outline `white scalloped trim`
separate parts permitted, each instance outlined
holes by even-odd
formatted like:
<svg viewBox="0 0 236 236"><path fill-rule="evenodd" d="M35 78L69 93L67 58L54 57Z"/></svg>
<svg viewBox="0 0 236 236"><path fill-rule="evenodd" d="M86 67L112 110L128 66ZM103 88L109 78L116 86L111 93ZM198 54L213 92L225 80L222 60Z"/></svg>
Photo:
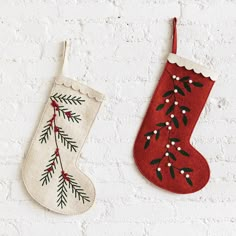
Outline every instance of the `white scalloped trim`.
<svg viewBox="0 0 236 236"><path fill-rule="evenodd" d="M195 63L189 60L172 53L170 53L167 60L171 63L174 64L176 64L181 67L185 67L188 70L192 70L196 73L198 74L202 74L204 77L209 78L214 81L216 81L217 77L216 73L206 68L205 67Z"/></svg>
<svg viewBox="0 0 236 236"><path fill-rule="evenodd" d="M104 99L105 98L103 94L85 85L84 85L77 81L66 77L60 77L55 79L55 83L59 85L63 85L69 88L70 86L73 90L78 91L83 94L88 96L88 97L96 100L97 101L102 102Z"/></svg>

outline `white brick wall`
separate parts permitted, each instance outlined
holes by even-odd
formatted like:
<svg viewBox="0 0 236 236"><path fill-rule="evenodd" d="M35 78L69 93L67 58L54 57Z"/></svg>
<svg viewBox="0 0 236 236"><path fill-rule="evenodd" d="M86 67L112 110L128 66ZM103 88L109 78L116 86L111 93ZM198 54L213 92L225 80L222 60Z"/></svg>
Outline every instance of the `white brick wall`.
<svg viewBox="0 0 236 236"><path fill-rule="evenodd" d="M0 235L27 235L110 236L162 236L177 235L206 236L234 236L236 231L236 102L235 98L236 76L236 0L223 0L217 1L201 0L34 0L0 0L0 120L1 124L0 141ZM200 63L216 69L220 76L213 90L192 137L192 142L208 160L212 171L210 182L203 190L191 195L175 195L155 187L142 177L135 167L132 155L133 143L153 91L157 83L171 46L171 28L170 19L174 16L181 17L179 23L179 54ZM93 181L97 190L97 199L93 208L83 215L67 217L52 213L42 208L31 199L23 186L20 174L21 164L51 86L61 61L61 41L68 38L77 40L71 51L69 75L107 94L107 99L92 130L81 155L79 166Z"/></svg>

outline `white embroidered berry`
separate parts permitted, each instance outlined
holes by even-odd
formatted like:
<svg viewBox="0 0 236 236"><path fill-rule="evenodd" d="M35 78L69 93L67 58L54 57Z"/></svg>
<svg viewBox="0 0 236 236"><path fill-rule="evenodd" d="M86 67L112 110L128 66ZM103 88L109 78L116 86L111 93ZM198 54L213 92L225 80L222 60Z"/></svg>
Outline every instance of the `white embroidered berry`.
<svg viewBox="0 0 236 236"><path fill-rule="evenodd" d="M173 128L170 126L169 125L168 130L171 130Z"/></svg>
<svg viewBox="0 0 236 236"><path fill-rule="evenodd" d="M170 144L168 144L167 143L166 148L170 148Z"/></svg>
<svg viewBox="0 0 236 236"><path fill-rule="evenodd" d="M147 136L147 140L150 140L151 137L149 136Z"/></svg>
<svg viewBox="0 0 236 236"><path fill-rule="evenodd" d="M177 93L179 91L176 89L174 89L174 93Z"/></svg>
<svg viewBox="0 0 236 236"><path fill-rule="evenodd" d="M159 168L158 166L157 171L159 171L160 173L161 169L160 166Z"/></svg>
<svg viewBox="0 0 236 236"><path fill-rule="evenodd" d="M188 173L185 177L188 178L190 177Z"/></svg>
<svg viewBox="0 0 236 236"><path fill-rule="evenodd" d="M191 80L189 80L190 85L193 81Z"/></svg>
<svg viewBox="0 0 236 236"><path fill-rule="evenodd" d="M154 130L153 133L156 134L157 134L157 130Z"/></svg>
<svg viewBox="0 0 236 236"><path fill-rule="evenodd" d="M170 125L169 124L169 122L165 122L166 126Z"/></svg>
<svg viewBox="0 0 236 236"><path fill-rule="evenodd" d="M182 110L182 113L185 114L186 112L186 110Z"/></svg>
<svg viewBox="0 0 236 236"><path fill-rule="evenodd" d="M174 118L174 114L170 114L172 115L169 117Z"/></svg>
<svg viewBox="0 0 236 236"><path fill-rule="evenodd" d="M165 156L169 156L169 153L167 152L166 151Z"/></svg>
<svg viewBox="0 0 236 236"><path fill-rule="evenodd" d="M175 142L173 141L172 140L171 145L175 145Z"/></svg>
<svg viewBox="0 0 236 236"><path fill-rule="evenodd" d="M170 103L168 102L171 100L167 99L165 101L166 103Z"/></svg>
<svg viewBox="0 0 236 236"><path fill-rule="evenodd" d="M171 165L171 163L166 164L168 165L169 168Z"/></svg>
<svg viewBox="0 0 236 236"><path fill-rule="evenodd" d="M180 173L183 174L184 174L184 170L181 170Z"/></svg>
<svg viewBox="0 0 236 236"><path fill-rule="evenodd" d="M176 105L178 105L178 102L176 101L173 103Z"/></svg>
<svg viewBox="0 0 236 236"><path fill-rule="evenodd" d="M180 151L181 149L181 147L177 147L177 150Z"/></svg>
<svg viewBox="0 0 236 236"><path fill-rule="evenodd" d="M181 79L178 77L176 77L176 80L179 81Z"/></svg>
<svg viewBox="0 0 236 236"><path fill-rule="evenodd" d="M175 79L176 79L176 75L172 75L172 78Z"/></svg>

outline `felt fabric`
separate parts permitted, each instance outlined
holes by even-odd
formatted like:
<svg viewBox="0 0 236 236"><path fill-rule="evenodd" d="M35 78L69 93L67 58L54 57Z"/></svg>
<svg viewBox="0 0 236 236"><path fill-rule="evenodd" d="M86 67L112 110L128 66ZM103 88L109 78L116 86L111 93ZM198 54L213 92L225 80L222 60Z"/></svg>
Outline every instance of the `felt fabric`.
<svg viewBox="0 0 236 236"><path fill-rule="evenodd" d="M79 214L85 212L93 205L95 198L95 191L94 186L90 179L81 171L76 166L76 162L87 136L99 110L104 97L102 94L79 82L60 75L55 80L52 90L45 106L45 108L25 159L22 171L23 180L26 187L31 196L39 203L45 207L55 212L63 214Z"/></svg>
<svg viewBox="0 0 236 236"><path fill-rule="evenodd" d="M136 165L142 174L150 181L161 188L177 193L183 194L196 192L205 186L209 180L210 172L208 164L204 157L190 144L190 138L196 123L205 104L214 83L215 74L211 71L189 60L176 55L176 18L173 21L174 28L173 45L172 53L168 56L168 60L154 93L138 134L134 146L134 157ZM202 130L203 134L208 130Z"/></svg>

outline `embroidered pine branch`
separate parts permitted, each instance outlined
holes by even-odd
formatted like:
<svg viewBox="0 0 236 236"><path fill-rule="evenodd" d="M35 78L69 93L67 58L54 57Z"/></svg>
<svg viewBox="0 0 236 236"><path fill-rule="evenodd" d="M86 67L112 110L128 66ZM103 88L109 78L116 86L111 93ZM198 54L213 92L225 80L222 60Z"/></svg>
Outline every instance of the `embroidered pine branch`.
<svg viewBox="0 0 236 236"><path fill-rule="evenodd" d="M66 148L71 150L69 151L73 151L76 152L78 147L76 144L76 142L72 140L73 139L69 137L68 134L67 134L63 131L61 127L57 127L57 125L54 129L54 132L57 133L57 138L62 142L65 147L68 147Z"/></svg>
<svg viewBox="0 0 236 236"><path fill-rule="evenodd" d="M63 116L64 119L68 119L68 121L77 122L78 124L81 120L80 115L78 115L75 113L66 108L63 107L65 106L59 106L58 108L58 112L59 116Z"/></svg>
<svg viewBox="0 0 236 236"><path fill-rule="evenodd" d="M44 171L42 175L42 178L39 180L42 182L42 186L47 185L50 181L54 173L56 168L56 164L58 164L58 159L57 159L58 157L56 152L50 156L53 158L49 160L47 166L46 164L46 169Z"/></svg>
<svg viewBox="0 0 236 236"><path fill-rule="evenodd" d="M66 187L67 185L67 181L64 175L64 171L62 171L62 173L59 177L59 183L57 191L58 193L57 197L58 197L57 201L58 207L60 206L62 210L66 205L67 203L67 191Z"/></svg>
<svg viewBox="0 0 236 236"><path fill-rule="evenodd" d="M73 105L72 104L76 105L80 104L78 105L82 105L83 101L84 102L86 101L80 97L73 96L69 95L69 96L56 93L57 94L55 94L52 96L50 97L53 98L55 101L63 103L69 104Z"/></svg>
<svg viewBox="0 0 236 236"><path fill-rule="evenodd" d="M62 209L67 203L67 185L70 190L71 188L72 193L74 194L75 198L77 198L83 202L84 205L85 201L90 202L90 200L89 198L84 191L75 181L75 180L72 175L70 175L66 173L62 170L61 174L59 178L59 183L57 191L58 193L58 201L57 199L58 207L59 205Z"/></svg>
<svg viewBox="0 0 236 236"><path fill-rule="evenodd" d="M69 179L68 184L69 182L69 188L71 188L72 192L75 196L76 199L78 197L79 200L83 200L82 201L84 205L85 201L90 202L89 198L81 187L81 186L78 185L75 181L75 180L72 175L68 175Z"/></svg>
<svg viewBox="0 0 236 236"><path fill-rule="evenodd" d="M67 120L78 123L81 121L80 115L78 115L63 106L59 106L58 102L69 104L77 105L77 104L81 105L84 100L79 97L69 95L69 96L56 93L50 97L51 101L51 105L53 108L53 114L51 120L47 121L47 125L45 125L39 140L42 143L46 143L53 130L54 134L56 150L52 157L48 162L40 180L43 186L48 184L52 178L56 168L56 164L60 163L61 170L61 174L59 177L59 182L57 192L57 206L62 209L66 206L67 202L67 188L71 189L72 193L77 198L83 202L83 204L86 202L90 202L89 198L81 187L75 180L72 175L68 175L68 174L64 172L62 161L59 151L58 144L59 139L65 147L71 151L76 152L78 147L71 137L67 134L65 132L62 128L57 126L56 118L57 114Z"/></svg>
<svg viewBox="0 0 236 236"><path fill-rule="evenodd" d="M41 133L39 141L42 143L46 143L48 141L49 137L50 136L52 132L51 132L53 127L52 126L51 120L50 120L48 121L47 122L47 126L46 124L43 128L42 135Z"/></svg>
<svg viewBox="0 0 236 236"><path fill-rule="evenodd" d="M151 138L155 136L155 140L158 140L160 136L160 130L167 126L168 134L168 138L166 146L166 150L162 157L153 159L150 163L152 165L157 165L156 174L161 182L163 178L161 171L160 164L166 157L168 160L167 166L169 167L170 176L174 179L176 174L175 170L177 170L179 174L183 174L186 172L193 172L192 168L185 167L181 168L177 168L173 163L177 160L176 154L172 151L170 151L170 147L174 147L176 152L186 157L191 156L186 151L181 149L181 147L176 147L176 143L181 142L179 138L170 137L172 127L179 128L179 122L175 114L175 110L177 106L182 114L182 122L186 127L188 123L188 119L186 113L191 111L188 107L183 105L179 105L176 96L178 95L185 96L186 94L180 86L175 83L180 82L183 86L186 91L190 93L192 90L191 85L198 87L203 87L203 84L198 82L194 82L187 76L180 78L172 74L173 89L168 91L163 94L163 98L165 98L165 102L158 105L156 109L158 111L162 110L167 105L166 115L170 116L170 120L163 122L158 123L157 126L161 128L153 130L155 131L150 131L143 136L146 136L146 141L144 145L144 149L148 148L151 142ZM188 173L185 177L187 183L192 187L193 184ZM171 99L173 101L170 103ZM170 105L168 106L168 102Z"/></svg>

